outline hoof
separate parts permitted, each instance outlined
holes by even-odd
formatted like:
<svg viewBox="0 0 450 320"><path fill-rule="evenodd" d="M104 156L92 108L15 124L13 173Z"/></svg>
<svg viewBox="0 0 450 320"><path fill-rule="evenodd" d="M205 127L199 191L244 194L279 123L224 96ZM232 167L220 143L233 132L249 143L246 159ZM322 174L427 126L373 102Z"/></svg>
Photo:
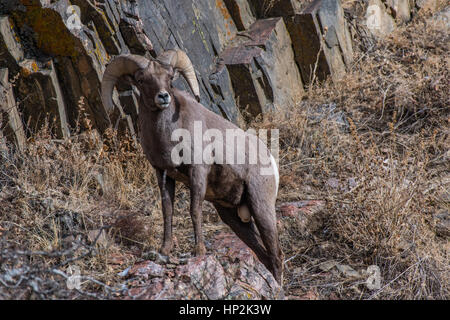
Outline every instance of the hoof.
<svg viewBox="0 0 450 320"><path fill-rule="evenodd" d="M198 245L200 246L196 246L196 248L194 250L194 255L197 256L204 256L206 253L206 249L204 245Z"/></svg>
<svg viewBox="0 0 450 320"><path fill-rule="evenodd" d="M172 246L163 246L159 251L161 255L168 256L169 256L172 248L170 247Z"/></svg>

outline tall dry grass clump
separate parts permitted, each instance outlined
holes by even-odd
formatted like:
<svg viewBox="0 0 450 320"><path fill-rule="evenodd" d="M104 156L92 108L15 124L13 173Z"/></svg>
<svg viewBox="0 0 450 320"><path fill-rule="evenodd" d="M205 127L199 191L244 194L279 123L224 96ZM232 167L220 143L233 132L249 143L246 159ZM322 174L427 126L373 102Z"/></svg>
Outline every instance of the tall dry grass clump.
<svg viewBox="0 0 450 320"><path fill-rule="evenodd" d="M138 257L142 251L156 248L158 239L153 234L160 224L159 194L154 173L140 149L133 145L132 139L127 136L118 137L116 132L108 131L102 136L90 128L89 118L82 118L79 122L75 131L70 139L60 140L53 136L47 122L30 139L24 152L17 152L12 147L0 154L0 251L1 275L26 269L22 266L38 266L36 270L29 270L19 286L7 294L0 290L0 298L68 298L62 293L67 290L64 279L59 278L59 285L51 290L34 290L30 284L38 280L46 283L55 276L52 272L58 265L64 271L70 266L78 266L83 274L88 274L99 281L112 282L118 279L117 270L124 263L132 263L135 257L126 254L134 251ZM88 290L101 293L104 288L95 285ZM121 265L110 264L111 259L120 259ZM80 126L85 126L86 131L80 132ZM24 254L16 255L17 249ZM80 101L81 112L84 104Z"/></svg>
<svg viewBox="0 0 450 320"><path fill-rule="evenodd" d="M272 115L255 123L255 127L280 127L281 142L280 166L282 183L279 200L324 199L327 203L323 216L324 223L321 229L309 236L296 232L294 224L286 227L282 235L286 257L291 257L289 270L293 271L287 285L289 289L308 288L314 289L318 296L344 298L397 299L449 299L450 293L449 241L447 237L436 234L434 216L440 212L448 213L450 205L450 146L449 129L450 113L449 94L449 35L443 27L419 20L376 44L371 51L359 52L352 70L339 81L311 87L305 100L285 114ZM352 281L323 274L317 265L331 259L345 263L357 269L363 269L375 264L381 269L382 285L378 290L369 290L361 279ZM311 274L315 270L324 277Z"/></svg>

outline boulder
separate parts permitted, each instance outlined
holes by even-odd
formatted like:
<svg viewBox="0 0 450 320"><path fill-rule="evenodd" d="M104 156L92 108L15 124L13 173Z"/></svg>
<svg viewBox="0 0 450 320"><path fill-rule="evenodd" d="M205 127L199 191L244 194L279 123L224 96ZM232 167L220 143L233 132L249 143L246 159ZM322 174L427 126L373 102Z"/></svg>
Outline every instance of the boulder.
<svg viewBox="0 0 450 320"><path fill-rule="evenodd" d="M28 99L24 99L21 104L21 109L24 119L26 119L28 128L32 131L37 130L45 123L44 119L48 117L50 122L49 125L56 137L64 139L70 137L70 130L68 124L66 112L66 106L63 97L58 77L56 73L53 61L51 60L44 64L32 59L26 59L19 63L22 69L22 76L19 80L17 86L18 97L28 97Z"/></svg>
<svg viewBox="0 0 450 320"><path fill-rule="evenodd" d="M118 55L122 50L124 41L120 32L116 32L118 25L112 12L108 0L103 3L98 2L95 6L91 1L79 0L71 0L71 4L80 7L80 20L84 25L89 26L89 24L94 24L98 38L101 42L107 53L111 55Z"/></svg>
<svg viewBox="0 0 450 320"><path fill-rule="evenodd" d="M138 263L126 272L128 292L120 299L166 300L205 299L211 300L226 299L242 299L249 300L272 299L284 299L284 292L272 275L243 242L233 234L225 232L219 232L211 243L211 253L204 256L185 259L168 259L167 262L161 261L145 261Z"/></svg>
<svg viewBox="0 0 450 320"><path fill-rule="evenodd" d="M247 31L237 36L230 44L228 48L223 51L220 56L223 60L230 73L236 98L239 103L240 108L245 109L253 116L290 105L299 99L303 93L303 87L299 71L294 61L294 55L290 38L282 18L270 18L256 21Z"/></svg>
<svg viewBox="0 0 450 320"><path fill-rule="evenodd" d="M0 30L0 67L10 69L10 77L19 73L18 87L13 89L17 99L22 102L28 96L35 97L24 108L24 117L33 119L31 131L42 125L43 116L48 114L58 122L57 136L67 137L70 127L76 127L81 115L87 116L89 125L102 133L112 125L121 132L127 131L137 140L136 123L138 114L137 93L129 86L122 85L114 95L114 100L118 108L111 117L105 111L100 98L100 85L105 67L114 55L129 53L149 56L155 56L164 50L178 47L186 51L193 61L200 83L202 104L235 123L239 117L228 71L224 70L210 83L210 75L214 70L218 53L222 51L227 43L236 36L237 29L224 1L197 0L192 2L166 0L161 3L107 0L92 2L81 0L62 0L57 2L40 0L22 1L17 0L1 7L9 16L1 17ZM182 89L191 90L181 76L174 84ZM36 103L44 104L43 108L37 107Z"/></svg>
<svg viewBox="0 0 450 320"><path fill-rule="evenodd" d="M223 0L212 1L208 0L182 1L174 0L163 0L162 3L150 1L141 1L137 2L127 1L122 3L122 8L125 13L136 5L143 23L143 29L148 36L153 45L155 53L158 54L167 49L180 48L186 51L194 65L200 85L201 103L213 111L234 122L240 117L236 106L233 89L227 71L223 72L218 80L213 83L209 82L210 75L214 72L218 53L222 52L228 42L236 36L237 28ZM174 85L189 92L190 88L181 76Z"/></svg>
<svg viewBox="0 0 450 320"><path fill-rule="evenodd" d="M250 1L256 9L257 14L259 18L272 17L282 17L291 16L300 12L303 4L301 2L305 1L293 0L276 0L270 1L250 0Z"/></svg>
<svg viewBox="0 0 450 320"><path fill-rule="evenodd" d="M65 139L70 133L69 129L81 124L81 129L96 129L102 134L111 126L123 133L128 132L137 144L138 91L124 84L119 85L112 98L117 107L112 115L108 115L102 104L100 94L101 80L106 66L114 55L129 53L155 57L167 49L180 48L186 51L194 65L200 85L201 103L209 109L238 124L242 118L241 109L247 108L251 116L293 104L303 93L303 83L308 82L318 56L317 73L321 80L330 74L334 77L342 73L352 59L351 45L339 0L315 0L305 12L300 11L311 1L284 0L274 1L234 0L195 0L191 1L163 0L159 1L111 0L92 1L72 0L49 1L45 0L10 0L0 6L1 13L8 15L0 17L0 68L8 68L10 79L18 74L17 85L12 88L17 101L32 100L23 103L23 123L30 123L30 134L42 125L43 118L48 114L56 125L54 134ZM185 80L180 76L173 84L183 90L190 90ZM265 15L273 18L257 20ZM78 121L86 116L88 121Z"/></svg>
<svg viewBox="0 0 450 320"><path fill-rule="evenodd" d="M48 90L43 87L47 95L54 91L53 97L57 100L60 106L62 101L67 107L67 121L73 128L78 118L79 112L78 105L81 98L85 99L84 112L89 115L92 126L102 132L109 126L109 118L104 109L99 96L100 77L109 58L100 39L95 25L91 23L87 26L81 24L81 29L72 29L68 27L67 22L71 15L69 8L71 3L66 0L51 3L33 0L26 3L24 10L13 11L14 22L20 36L21 45L27 54L27 59L33 62L16 59L16 63L33 66L27 70L31 72L25 71L20 79L22 91L17 91L17 97L21 100L30 94L40 97L45 100L37 86L35 80L47 77L52 84L53 89ZM66 122L63 114L58 122ZM62 136L66 135L67 130L65 128ZM59 83L59 90L55 84L55 81Z"/></svg>
<svg viewBox="0 0 450 320"><path fill-rule="evenodd" d="M392 15L398 23L402 23L410 21L412 8L411 7L410 0L388 0L387 2L388 8L390 8Z"/></svg>
<svg viewBox="0 0 450 320"><path fill-rule="evenodd" d="M62 138L67 138L70 134L66 112L66 108L57 73L52 59L40 60L26 58L25 47L26 43L22 44L18 35L11 21L7 16L0 18L0 45L3 49L0 54L4 58L0 66L11 68L16 74L10 76L18 76L17 82L14 87L15 94L21 103L21 110L30 130L37 129L43 124L45 117L50 117L51 125L56 136Z"/></svg>
<svg viewBox="0 0 450 320"><path fill-rule="evenodd" d="M390 34L394 30L396 26L394 18L390 15L384 3L380 0L370 0L368 4L365 18L366 20L366 25L369 31L376 37L384 37Z"/></svg>
<svg viewBox="0 0 450 320"><path fill-rule="evenodd" d="M314 77L314 70L316 79L323 80L329 75L334 79L339 79L350 65L353 61L353 53L351 37L340 0L315 0L300 13L285 17L286 22L292 41L295 55L295 59L301 71L303 82L307 85Z"/></svg>
<svg viewBox="0 0 450 320"><path fill-rule="evenodd" d="M18 63L24 59L24 51L20 42L20 40L15 28L8 16L1 16L0 19L0 68L8 68L10 75L15 76L20 70Z"/></svg>
<svg viewBox="0 0 450 320"><path fill-rule="evenodd" d="M450 6L445 7L442 11L435 13L431 18L427 19L428 23L443 27L449 29L450 29Z"/></svg>
<svg viewBox="0 0 450 320"><path fill-rule="evenodd" d="M0 130L1 134L0 141L1 148L5 150L5 142L8 141L15 144L20 151L24 150L26 142L26 138L19 112L18 111L14 95L11 84L8 78L9 73L8 69L4 68L0 70Z"/></svg>
<svg viewBox="0 0 450 320"><path fill-rule="evenodd" d="M256 20L256 15L255 10L250 0L224 0L225 4L235 23L238 30L243 31L249 28Z"/></svg>
<svg viewBox="0 0 450 320"><path fill-rule="evenodd" d="M23 150L26 142L26 137L21 118L17 107L16 100L10 79L19 74L20 68L18 61L24 60L24 53L14 28L10 20L6 15L0 18L0 112L2 121L0 123L0 131L2 131L2 148L5 148L5 141L16 144L19 150Z"/></svg>
<svg viewBox="0 0 450 320"><path fill-rule="evenodd" d="M6 157L8 152L7 141L3 134L2 128L3 126L3 115L1 111L0 114L0 156L2 157Z"/></svg>

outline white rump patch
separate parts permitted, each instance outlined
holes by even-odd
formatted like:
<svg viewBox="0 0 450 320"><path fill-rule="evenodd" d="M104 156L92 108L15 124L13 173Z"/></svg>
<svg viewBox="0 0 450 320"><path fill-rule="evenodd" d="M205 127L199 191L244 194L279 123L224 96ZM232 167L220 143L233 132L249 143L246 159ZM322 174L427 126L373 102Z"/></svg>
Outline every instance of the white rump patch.
<svg viewBox="0 0 450 320"><path fill-rule="evenodd" d="M274 157L271 154L271 165L274 171L275 178L276 182L276 194L278 194L279 182L279 173L277 165Z"/></svg>

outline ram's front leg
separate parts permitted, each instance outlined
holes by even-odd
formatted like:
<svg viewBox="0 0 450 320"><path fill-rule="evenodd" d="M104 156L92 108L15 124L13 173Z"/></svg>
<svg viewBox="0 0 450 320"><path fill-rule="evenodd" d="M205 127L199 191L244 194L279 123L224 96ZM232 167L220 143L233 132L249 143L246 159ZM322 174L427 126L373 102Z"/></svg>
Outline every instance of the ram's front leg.
<svg viewBox="0 0 450 320"><path fill-rule="evenodd" d="M162 170L156 169L156 173L160 190L162 203L162 209L164 221L164 231L163 242L162 246L160 250L161 254L168 256L173 246L172 229L173 205L174 201L175 189L175 180L167 176L167 172Z"/></svg>
<svg viewBox="0 0 450 320"><path fill-rule="evenodd" d="M195 247L194 252L196 256L203 255L206 253L203 236L202 227L202 204L205 196L207 185L207 176L208 172L206 168L202 166L192 166L189 171L190 179L190 194L191 198L190 207L190 213L193 223L195 238Z"/></svg>

